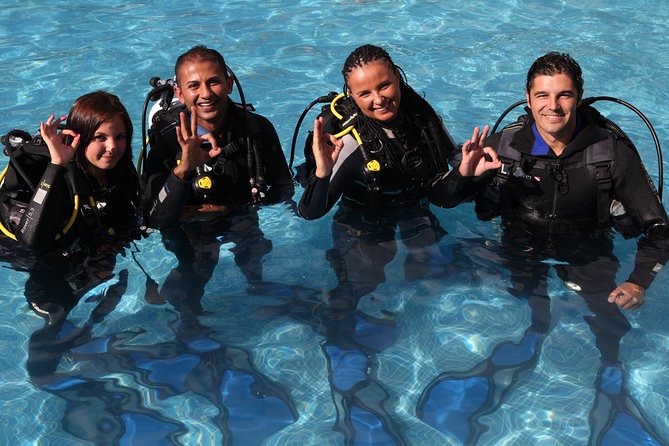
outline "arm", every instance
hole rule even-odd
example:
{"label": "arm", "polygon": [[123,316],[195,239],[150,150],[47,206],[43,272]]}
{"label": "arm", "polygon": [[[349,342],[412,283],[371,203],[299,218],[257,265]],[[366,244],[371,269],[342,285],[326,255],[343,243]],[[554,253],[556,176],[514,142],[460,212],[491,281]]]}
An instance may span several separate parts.
{"label": "arm", "polygon": [[491,179],[497,169],[501,166],[501,162],[493,148],[485,145],[489,126],[485,125],[483,132],[479,133],[479,128],[475,127],[471,138],[464,143],[459,157],[454,157],[454,169],[446,174],[434,186],[428,196],[431,203],[441,207],[454,207],[467,197],[472,195],[480,189],[482,181]]}
{"label": "arm", "polygon": [[[311,175],[299,205],[299,212],[302,217],[309,220],[319,218],[326,214],[335,204],[343,192],[342,188],[336,185],[344,186],[342,181],[331,181],[334,167],[344,146],[344,139],[338,139],[323,131],[324,121],[322,116],[314,121],[314,130],[312,136],[312,149],[317,169]],[[337,172],[337,179],[342,178],[346,169],[340,167]]]}
{"label": "arm", "polygon": [[616,161],[612,175],[615,198],[621,202],[632,219],[642,230],[643,236],[639,239],[634,268],[627,281],[620,285],[610,293],[608,300],[625,309],[636,309],[644,303],[645,291],[650,285],[659,271],[669,259],[669,221],[665,210],[657,196],[637,152],[622,141],[618,141],[616,145]]}

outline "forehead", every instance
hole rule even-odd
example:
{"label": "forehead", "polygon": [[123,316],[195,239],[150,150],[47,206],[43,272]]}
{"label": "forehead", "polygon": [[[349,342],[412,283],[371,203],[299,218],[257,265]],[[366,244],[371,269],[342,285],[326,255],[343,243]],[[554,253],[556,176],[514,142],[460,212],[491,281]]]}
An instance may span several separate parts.
{"label": "forehead", "polygon": [[534,77],[531,84],[530,92],[539,91],[565,91],[570,90],[576,91],[576,87],[574,82],[570,76],[564,73],[559,73],[552,75],[539,75]]}
{"label": "forehead", "polygon": [[389,80],[396,81],[397,77],[393,70],[389,66],[385,60],[378,59],[355,67],[349,72],[347,79],[347,83],[351,89],[364,88],[370,85]]}
{"label": "forehead", "polygon": [[116,131],[125,131],[125,122],[123,118],[118,114],[114,114],[108,119],[104,121],[100,124],[96,130],[96,133],[103,133],[109,131],[115,132]]}
{"label": "forehead", "polygon": [[209,59],[195,58],[197,59],[189,59],[182,63],[177,72],[177,77],[179,81],[187,82],[207,79],[213,77],[226,77],[226,71],[224,66],[223,66],[217,61]]}

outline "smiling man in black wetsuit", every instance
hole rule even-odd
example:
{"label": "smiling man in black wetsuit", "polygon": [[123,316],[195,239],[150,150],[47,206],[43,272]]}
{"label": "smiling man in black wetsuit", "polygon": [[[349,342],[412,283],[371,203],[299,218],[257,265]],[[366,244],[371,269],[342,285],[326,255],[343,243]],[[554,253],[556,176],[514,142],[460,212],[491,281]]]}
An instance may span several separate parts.
{"label": "smiling man in black wetsuit", "polygon": [[[596,396],[589,418],[592,444],[601,444],[604,438],[616,438],[619,444],[663,444],[625,388],[624,372],[619,360],[620,341],[632,326],[619,309],[636,309],[644,303],[645,291],[669,257],[669,222],[664,208],[633,144],[616,125],[602,116],[593,107],[583,104],[583,80],[580,66],[568,55],[552,52],[537,59],[528,72],[526,85],[527,115],[486,139],[486,145],[496,149],[503,166],[476,197],[477,214],[484,220],[501,215],[503,232],[500,255],[511,279],[510,294],[527,300],[531,310],[531,323],[520,342],[505,342],[495,347],[490,357],[466,372],[446,372],[433,380],[423,393],[417,408],[419,417],[439,430],[457,437],[463,444],[475,444],[486,429],[478,418],[497,409],[521,372],[534,366],[540,354],[540,347],[552,324],[547,277],[552,264],[565,286],[583,297],[592,313],[584,317],[595,337],[595,342],[601,356],[601,364],[595,383]],[[634,268],[626,282],[617,285],[616,274],[620,265],[613,253],[613,227],[627,237],[643,235],[639,240]],[[447,405],[454,394],[460,403]]]}
{"label": "smiling man in black wetsuit", "polygon": [[175,253],[180,263],[162,288],[168,299],[198,309],[204,286],[211,276],[218,261],[220,245],[226,242],[236,243],[233,251],[236,263],[250,284],[262,279],[262,257],[273,248],[259,227],[258,216],[254,206],[290,200],[294,191],[292,180],[276,131],[269,120],[232,102],[228,95],[232,92],[233,80],[220,53],[201,45],[193,47],[178,58],[175,67],[176,83],[173,90],[182,104],[158,113],[149,134],[151,147],[147,157],[143,179],[146,186],[145,193],[144,218],[149,225],[161,230],[166,248]]}

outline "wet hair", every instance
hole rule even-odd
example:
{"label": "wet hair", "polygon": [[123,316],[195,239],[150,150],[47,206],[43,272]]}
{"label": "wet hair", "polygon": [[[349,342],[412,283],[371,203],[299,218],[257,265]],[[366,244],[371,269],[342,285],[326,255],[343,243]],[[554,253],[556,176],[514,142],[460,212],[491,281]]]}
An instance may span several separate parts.
{"label": "wet hair", "polygon": [[183,64],[194,60],[206,60],[218,63],[222,68],[225,74],[226,80],[228,76],[227,71],[227,67],[223,56],[216,50],[208,48],[203,45],[196,45],[178,57],[175,66],[175,77],[178,83],[178,71]]}
{"label": "wet hair", "polygon": [[135,188],[133,179],[138,180],[132,161],[132,151],[131,147],[133,132],[133,126],[129,114],[117,96],[103,91],[97,91],[80,96],[73,105],[67,118],[67,127],[80,135],[80,142],[74,158],[76,165],[84,171],[88,172],[90,164],[85,155],[86,149],[93,140],[97,129],[104,123],[117,116],[121,118],[125,126],[125,134],[126,144],[125,151],[116,166],[109,171],[111,183],[116,186],[121,186],[133,193]]}
{"label": "wet hair", "polygon": [[370,44],[366,44],[355,49],[347,58],[342,69],[342,73],[344,80],[344,91],[348,92],[348,87],[347,83],[350,72],[354,69],[360,67],[365,64],[370,63],[374,61],[381,60],[386,63],[390,69],[397,73],[401,83],[405,83],[404,74],[400,67],[395,64],[387,51],[380,47]]}
{"label": "wet hair", "polygon": [[582,97],[584,82],[582,76],[582,70],[578,63],[567,53],[550,52],[534,61],[527,74],[526,91],[529,93],[535,77],[542,75],[551,76],[559,74],[565,74],[571,78],[577,90],[579,97]]}

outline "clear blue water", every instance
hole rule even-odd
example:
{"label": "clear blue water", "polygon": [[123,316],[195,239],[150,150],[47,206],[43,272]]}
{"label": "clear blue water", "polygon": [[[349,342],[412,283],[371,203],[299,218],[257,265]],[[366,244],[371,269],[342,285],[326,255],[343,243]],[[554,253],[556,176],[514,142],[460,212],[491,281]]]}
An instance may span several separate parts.
{"label": "clear blue water", "polygon": [[[66,113],[75,97],[98,88],[118,94],[136,121],[135,153],[140,145],[141,107],[151,76],[171,77],[175,57],[199,42],[221,50],[242,83],[248,101],[274,122],[287,155],[294,126],[304,107],[316,97],[341,88],[341,64],[350,51],[362,43],[377,43],[387,48],[417,91],[424,91],[459,143],[470,136],[472,126],[492,123],[504,108],[522,97],[526,69],[536,57],[550,50],[569,51],[584,67],[586,96],[613,95],[633,103],[649,117],[663,143],[669,135],[666,117],[669,106],[669,3],[657,0],[623,1],[332,1],[186,2],[50,1],[5,2],[0,11],[0,106],[3,134],[14,127],[33,131],[50,113]],[[187,321],[171,305],[146,302],[146,272],[160,286],[177,262],[155,234],[137,244],[137,252],[118,258],[113,279],[88,293],[70,315],[68,324],[44,350],[57,349],[73,338],[73,346],[63,348],[57,371],[45,387],[31,384],[26,366],[32,335],[43,327],[43,321],[28,309],[22,292],[28,274],[3,267],[0,282],[0,444],[73,445],[106,431],[92,443],[155,444],[206,444],[345,445],[345,434],[334,429],[337,416],[330,385],[343,377],[328,378],[324,331],[319,329],[319,304],[336,280],[324,255],[330,247],[331,214],[313,223],[298,219],[283,205],[260,210],[261,227],[274,246],[265,259],[265,279],[290,286],[296,297],[283,296],[280,291],[248,295],[244,277],[235,266],[228,245],[223,245],[213,278],[206,285],[201,303],[204,309],[186,338],[181,330]],[[442,434],[420,419],[415,408],[431,381],[445,371],[463,372],[486,360],[500,342],[519,342],[530,320],[527,305],[507,294],[508,278],[482,240],[496,241],[496,225],[475,220],[471,204],[451,210],[433,210],[449,233],[440,244],[445,248],[462,248],[468,255],[454,259],[441,255],[433,276],[407,282],[403,275],[404,247],[386,269],[387,281],[360,302],[359,330],[368,329],[379,348],[367,357],[341,355],[352,371],[368,368],[371,380],[350,412],[358,423],[379,421],[360,408],[385,399],[384,409],[409,445],[459,444],[456,436]],[[486,429],[478,444],[549,445],[587,444],[599,359],[593,336],[584,320],[586,304],[553,274],[549,277],[552,323],[534,365],[521,373],[499,409],[479,419]],[[669,333],[667,329],[669,276],[664,271],[648,291],[644,308],[626,314],[633,328],[622,340],[621,355],[629,392],[661,437],[669,440]],[[600,106],[634,138],[652,176],[658,171],[653,146],[644,124],[631,113],[612,103]],[[101,320],[90,318],[102,295],[109,301],[125,270],[128,284],[115,308]],[[620,280],[631,270],[636,244],[619,238],[615,252],[621,261]],[[379,431],[356,444],[392,444],[389,435]]]}

